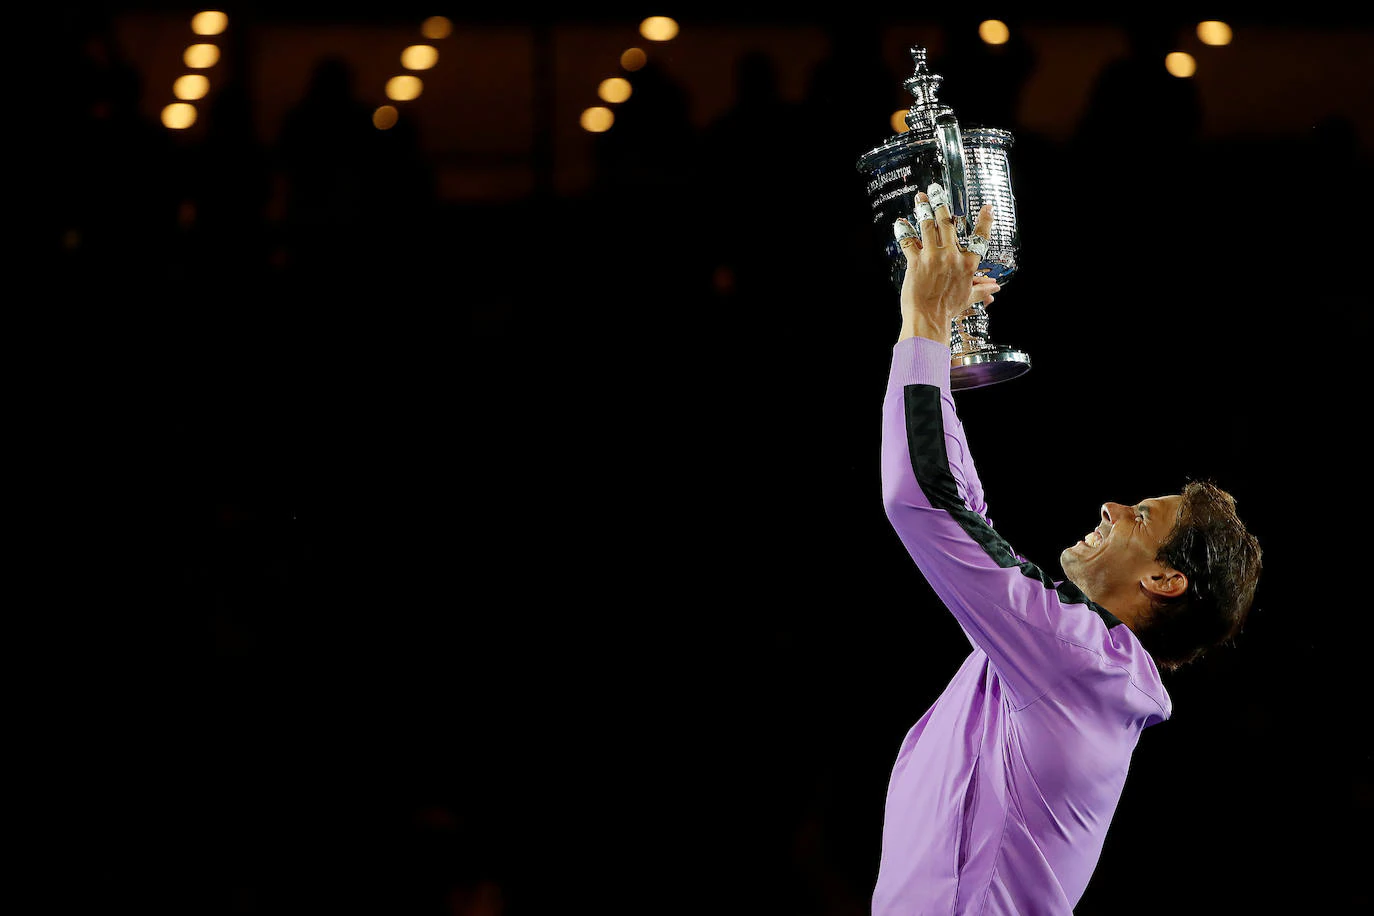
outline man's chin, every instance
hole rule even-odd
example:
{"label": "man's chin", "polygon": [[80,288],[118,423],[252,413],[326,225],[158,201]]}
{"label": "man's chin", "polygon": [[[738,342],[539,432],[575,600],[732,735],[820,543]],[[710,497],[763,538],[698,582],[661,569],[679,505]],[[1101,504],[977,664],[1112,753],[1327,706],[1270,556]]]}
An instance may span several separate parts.
{"label": "man's chin", "polygon": [[1078,580],[1081,567],[1080,559],[1074,552],[1074,548],[1070,547],[1062,551],[1059,560],[1064,580],[1076,586],[1081,590],[1082,586]]}

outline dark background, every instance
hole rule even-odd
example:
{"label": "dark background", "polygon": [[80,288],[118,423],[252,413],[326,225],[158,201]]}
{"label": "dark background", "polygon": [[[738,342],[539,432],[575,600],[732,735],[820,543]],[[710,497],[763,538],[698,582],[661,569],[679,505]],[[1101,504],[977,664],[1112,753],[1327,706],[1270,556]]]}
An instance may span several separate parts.
{"label": "dark background", "polygon": [[[878,474],[880,403],[899,317],[853,160],[877,142],[900,74],[875,65],[872,36],[893,18],[868,10],[821,19],[836,48],[801,104],[740,92],[739,115],[696,129],[682,113],[693,89],[648,73],[599,145],[594,188],[494,204],[441,201],[424,157],[367,125],[367,109],[302,112],[291,137],[268,149],[223,130],[180,143],[128,106],[131,71],[89,49],[125,8],[56,14],[65,68],[35,147],[41,301],[17,342],[42,469],[59,480],[35,554],[56,567],[40,629],[56,747],[48,831],[63,902],[111,911],[166,903],[184,912],[538,914],[573,911],[862,915],[875,880],[887,774],[903,735],[936,697],[969,648],[898,544],[882,512]],[[1374,789],[1364,671],[1369,609],[1362,593],[1365,292],[1370,152],[1355,121],[1315,115],[1302,131],[1207,136],[1187,81],[1129,71],[1103,85],[1072,139],[1041,137],[1017,122],[1014,86],[1038,64],[1024,46],[995,54],[969,43],[962,56],[931,60],[957,110],[1011,131],[1024,267],[992,305],[992,336],[1032,354],[1028,376],[959,397],[994,519],[1019,551],[1056,572],[1058,552],[1093,526],[1100,504],[1177,492],[1188,478],[1210,478],[1231,492],[1266,552],[1258,606],[1237,643],[1166,679],[1175,717],[1145,734],[1082,914],[1355,911],[1372,899],[1362,875]],[[251,15],[394,20],[412,12],[272,3]],[[325,169],[344,170],[370,191],[345,211],[310,183]],[[800,11],[697,9],[707,21],[796,24]],[[280,222],[263,218],[274,180],[298,202]],[[1310,34],[1324,19],[1292,11],[1260,21]],[[1187,29],[1189,17],[1152,22],[1080,17],[1124,28]],[[967,34],[972,22],[932,18],[913,26]],[[663,11],[607,8],[585,21]],[[1374,33],[1362,19],[1330,28]]]}

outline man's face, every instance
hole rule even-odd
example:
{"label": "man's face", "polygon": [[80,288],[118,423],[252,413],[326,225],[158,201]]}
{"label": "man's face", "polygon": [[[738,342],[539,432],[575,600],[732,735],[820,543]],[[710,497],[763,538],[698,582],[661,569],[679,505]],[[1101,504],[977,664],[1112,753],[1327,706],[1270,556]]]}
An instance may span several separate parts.
{"label": "man's face", "polygon": [[1092,532],[1062,552],[1060,562],[1066,577],[1095,602],[1111,610],[1115,607],[1128,607],[1136,601],[1142,582],[1149,591],[1168,572],[1155,558],[1176,522],[1182,501],[1181,494],[1147,499],[1135,505],[1107,503],[1102,506],[1100,523]]}

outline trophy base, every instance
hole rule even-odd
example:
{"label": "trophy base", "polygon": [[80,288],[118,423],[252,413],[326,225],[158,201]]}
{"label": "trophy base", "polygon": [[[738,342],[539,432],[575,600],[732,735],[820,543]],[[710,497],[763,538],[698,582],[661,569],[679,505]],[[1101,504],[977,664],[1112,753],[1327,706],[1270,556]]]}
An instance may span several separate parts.
{"label": "trophy base", "polygon": [[983,387],[1018,377],[1030,369],[1030,357],[1025,352],[1004,347],[972,352],[954,357],[951,367],[951,390],[963,390]]}

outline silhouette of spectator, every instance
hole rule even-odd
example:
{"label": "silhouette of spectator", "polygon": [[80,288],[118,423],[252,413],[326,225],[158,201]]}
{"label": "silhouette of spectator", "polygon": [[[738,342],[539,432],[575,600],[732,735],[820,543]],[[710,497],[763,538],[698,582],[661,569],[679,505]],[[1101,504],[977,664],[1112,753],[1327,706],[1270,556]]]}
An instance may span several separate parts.
{"label": "silhouette of spectator", "polygon": [[830,175],[836,169],[853,173],[860,202],[864,207],[863,182],[855,169],[855,164],[861,154],[886,140],[892,133],[889,118],[894,110],[909,106],[911,99],[901,86],[909,71],[895,75],[885,66],[880,30],[872,25],[857,24],[850,17],[824,25],[831,44],[830,54],[813,69],[807,81],[801,122],[806,142],[797,144],[799,154],[807,159],[810,165]]}
{"label": "silhouette of spectator", "polygon": [[735,300],[734,314],[751,317],[754,308],[789,294],[780,284],[797,275],[775,269],[792,239],[769,228],[784,214],[794,212],[801,203],[797,196],[808,177],[806,156],[799,154],[791,138],[802,126],[800,106],[782,100],[775,62],[763,51],[750,51],[735,64],[735,104],[708,126],[703,139],[702,172],[708,212],[729,216],[714,220],[711,251],[705,253],[714,266],[713,281],[719,294]]}
{"label": "silhouette of spectator", "polygon": [[672,320],[678,337],[691,330],[682,310],[697,299],[707,282],[700,252],[706,234],[716,231],[718,221],[703,223],[701,209],[694,201],[700,177],[698,134],[689,117],[689,95],[653,60],[629,76],[633,94],[615,109],[615,121],[609,130],[594,137],[595,177],[593,194],[601,206],[591,220],[592,235],[582,241],[590,246],[583,261],[588,263],[608,251],[615,251],[615,266],[602,283],[603,303],[594,315],[579,316],[578,325],[602,342],[617,341],[659,330],[652,322]]}
{"label": "silhouette of spectator", "polygon": [[[165,278],[177,236],[178,206],[184,190],[182,160],[165,129],[144,117],[139,108],[143,79],[125,57],[108,18],[87,13],[69,23],[71,43],[64,48],[72,57],[60,72],[59,109],[53,126],[51,159],[43,165],[54,173],[48,211],[55,224],[52,243],[64,250],[63,282],[91,283],[108,291],[125,281],[141,281],[151,289],[150,277]],[[146,289],[138,294],[146,302]]]}
{"label": "silhouette of spectator", "polygon": [[[1165,68],[1166,55],[1177,48],[1178,23],[1167,19],[1132,20],[1126,27],[1128,54],[1107,64],[1094,82],[1086,108],[1069,144],[1072,173],[1061,176],[1077,196],[1092,201],[1092,220],[1110,228],[1106,243],[1098,247],[1099,265],[1114,265],[1125,259],[1140,259],[1157,248],[1166,210],[1150,202],[1169,198],[1168,189],[1192,184],[1208,169],[1200,162],[1202,109],[1198,89],[1192,79],[1172,76]],[[1196,317],[1169,311],[1197,308],[1178,295],[1181,274],[1204,269],[1201,264],[1193,267],[1175,260],[1156,269],[1132,271],[1132,284],[1121,287],[1110,308],[1095,309],[1090,334],[1082,339],[1083,347],[1100,334],[1125,333],[1138,325],[1143,310],[1150,309],[1160,323],[1175,318],[1189,323],[1192,337],[1201,345],[1205,339]],[[1042,221],[1042,238],[1069,230],[1065,223],[1084,220],[1086,214],[1077,208],[1057,206],[1047,199],[1038,207],[1035,218]],[[1071,327],[1058,339],[1068,344],[1088,327]],[[1062,258],[1059,266],[1070,272],[1082,270]],[[1206,203],[1183,196],[1179,206]],[[1061,282],[1071,282],[1067,272]]]}
{"label": "silhouette of spectator", "polygon": [[[814,68],[808,78],[799,126],[792,132],[794,153],[801,159],[803,172],[813,177],[794,196],[813,249],[828,253],[817,265],[805,303],[819,316],[834,308],[835,301],[895,302],[896,291],[890,286],[883,250],[883,235],[891,228],[874,226],[865,187],[866,179],[856,170],[860,155],[893,137],[890,117],[896,109],[909,107],[911,99],[901,83],[911,72],[894,73],[885,65],[880,28],[846,17],[824,24],[831,42],[831,53]],[[796,321],[791,333],[816,335],[804,341],[804,347],[820,344],[824,334],[851,333],[856,348],[889,332],[891,313],[879,307],[853,316],[854,321]]]}
{"label": "silhouette of spectator", "polygon": [[278,142],[278,157],[285,188],[284,244],[288,276],[315,283],[352,285],[358,278],[374,227],[369,225],[369,196],[374,190],[377,135],[369,107],[356,98],[353,72],[345,60],[328,56],[316,63],[304,98],[286,115]]}
{"label": "silhouette of spectator", "polygon": [[1171,20],[1134,20],[1127,26],[1128,54],[1108,64],[1096,79],[1087,106],[1075,133],[1076,144],[1088,154],[1107,152],[1113,154],[1112,170],[1120,168],[1122,157],[1134,158],[1136,163],[1150,162],[1151,166],[1166,166],[1189,153],[1198,139],[1202,120],[1201,99],[1192,79],[1172,76],[1164,67],[1166,55],[1176,49],[1178,25]]}
{"label": "silhouette of spectator", "polygon": [[373,225],[378,254],[393,264],[422,262],[427,240],[434,237],[438,198],[437,176],[422,147],[420,127],[411,113],[403,110],[398,121],[388,129],[378,131],[374,139],[376,157],[373,180],[370,184],[366,207],[367,217]]}
{"label": "silhouette of spectator", "polygon": [[197,264],[202,274],[215,280],[205,288],[218,290],[239,305],[244,294],[260,294],[264,285],[269,252],[266,231],[266,214],[272,186],[271,161],[255,132],[253,99],[235,63],[244,59],[244,49],[237,42],[223,63],[220,80],[205,112],[205,137],[195,156],[189,175],[192,231]]}
{"label": "silhouette of spectator", "polygon": [[750,160],[748,155],[760,145],[775,142],[779,134],[797,125],[799,109],[781,98],[775,61],[766,52],[756,50],[744,53],[735,66],[735,104],[714,121],[706,131],[707,158],[712,164],[712,176],[738,181],[739,165]]}
{"label": "silhouette of spectator", "polygon": [[[1309,129],[1305,144],[1299,146],[1300,154],[1314,168],[1330,178],[1325,186],[1314,189],[1313,209],[1333,238],[1339,238],[1339,214],[1368,214],[1374,210],[1374,157],[1369,149],[1361,146],[1357,126],[1348,116],[1333,114],[1322,117]],[[1346,302],[1339,306],[1350,321],[1349,330],[1354,339],[1365,339],[1374,321],[1368,305]],[[1337,265],[1337,272],[1353,271],[1355,264],[1362,255],[1363,245],[1346,243],[1341,249],[1346,262]],[[1357,361],[1352,361],[1344,368],[1353,374],[1357,369]],[[1279,150],[1271,161],[1284,161],[1284,154]],[[1256,225],[1269,214],[1257,213]],[[1254,187],[1266,177],[1256,174]],[[1367,293],[1361,297],[1366,304],[1369,298]],[[1258,212],[1265,209],[1257,203],[1255,207]]]}
{"label": "silhouette of spectator", "polygon": [[638,196],[646,192],[661,194],[678,192],[692,184],[697,152],[697,136],[690,122],[689,99],[685,90],[671,79],[657,62],[651,60],[629,77],[632,87],[632,96],[616,107],[613,128],[596,136],[596,187],[602,194]]}

